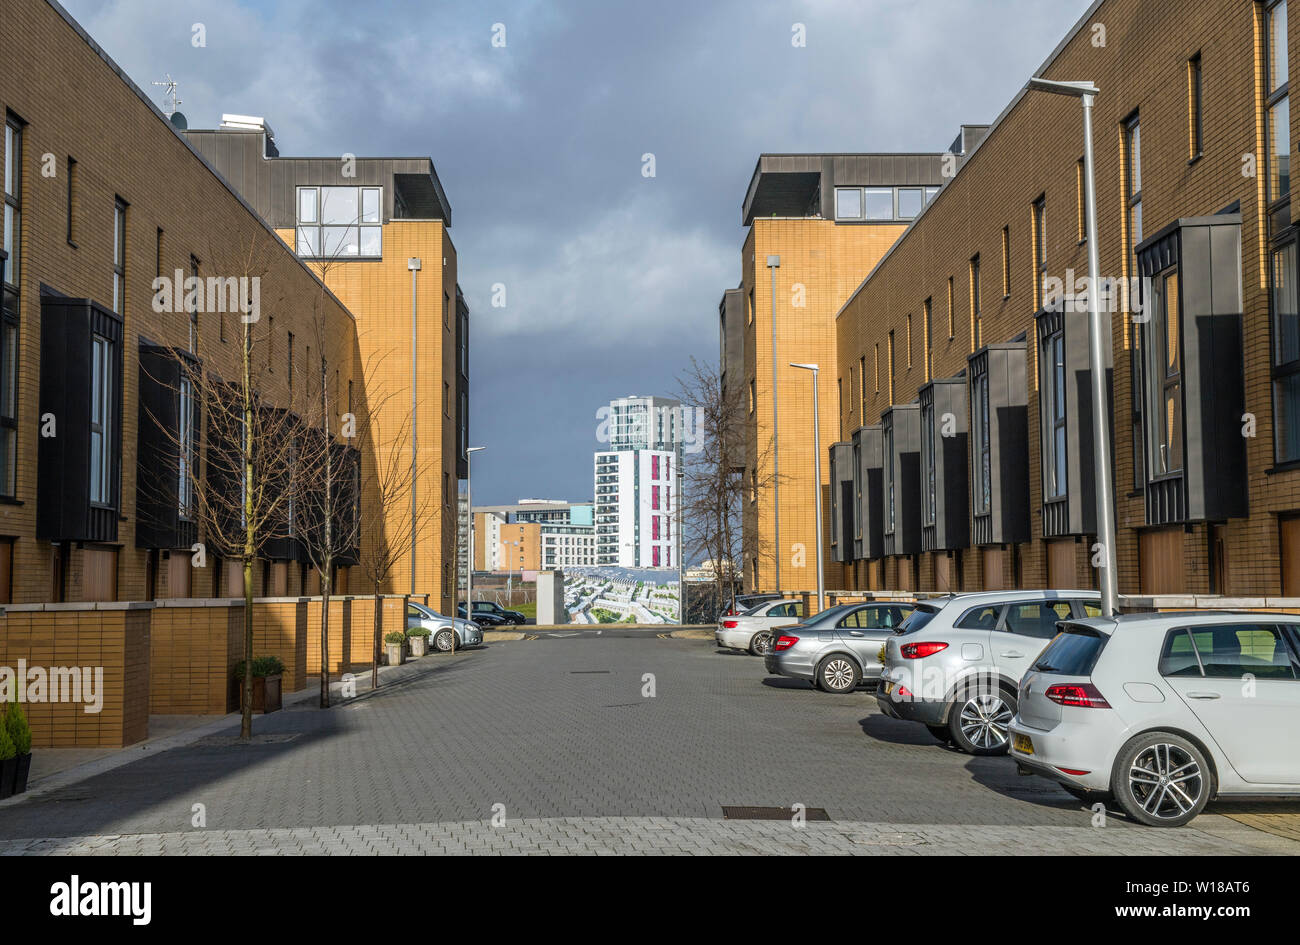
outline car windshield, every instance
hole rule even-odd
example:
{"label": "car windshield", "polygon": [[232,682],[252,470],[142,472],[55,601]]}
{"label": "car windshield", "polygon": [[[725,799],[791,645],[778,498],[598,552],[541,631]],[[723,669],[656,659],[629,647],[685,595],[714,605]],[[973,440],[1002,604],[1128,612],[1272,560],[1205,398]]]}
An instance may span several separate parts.
{"label": "car windshield", "polygon": [[1107,641],[1106,636],[1091,628],[1077,627],[1068,627],[1050,642],[1033,666],[1033,671],[1072,676],[1090,676]]}
{"label": "car windshield", "polygon": [[941,609],[933,605],[919,604],[904,620],[894,632],[899,635],[917,632],[930,622]]}
{"label": "car windshield", "polygon": [[765,601],[765,602],[758,604],[747,609],[741,610],[738,615],[753,615],[757,614],[771,602]]}

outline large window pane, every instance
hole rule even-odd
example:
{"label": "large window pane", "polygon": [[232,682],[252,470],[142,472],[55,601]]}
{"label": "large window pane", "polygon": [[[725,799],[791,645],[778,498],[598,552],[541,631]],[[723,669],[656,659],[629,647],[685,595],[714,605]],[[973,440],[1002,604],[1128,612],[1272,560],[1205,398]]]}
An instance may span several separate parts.
{"label": "large window pane", "polygon": [[1272,299],[1274,338],[1274,364],[1282,365],[1300,359],[1300,304],[1295,281],[1297,272],[1297,244],[1293,241],[1274,251],[1272,259]]}
{"label": "large window pane", "polygon": [[354,256],[359,254],[359,236],[357,227],[325,226],[323,230],[322,249],[321,255],[326,258],[332,258],[342,256]]}
{"label": "large window pane", "polygon": [[298,227],[297,234],[297,251],[300,256],[320,256],[320,231],[318,226]]}
{"label": "large window pane", "polygon": [[1289,97],[1283,97],[1269,109],[1269,200],[1279,200],[1289,194],[1289,156],[1290,152]]}
{"label": "large window pane", "polygon": [[357,187],[327,187],[322,189],[321,206],[321,222],[325,224],[355,224],[358,220],[359,212]]}
{"label": "large window pane", "polygon": [[1288,82],[1287,12],[1285,0],[1275,5],[1269,12],[1268,36],[1269,46],[1269,61],[1268,92],[1272,92]]}
{"label": "large window pane", "polygon": [[898,215],[900,219],[910,219],[914,217],[920,212],[923,202],[923,192],[921,188],[899,188],[898,193]]}
{"label": "large window pane", "polygon": [[377,226],[365,226],[360,228],[360,254],[364,256],[381,256],[381,228]]}
{"label": "large window pane", "polygon": [[835,192],[836,208],[836,219],[860,219],[862,215],[862,194],[859,188],[837,188]]}
{"label": "large window pane", "polygon": [[865,194],[866,218],[870,220],[890,220],[894,218],[893,197],[893,188],[866,188]]}
{"label": "large window pane", "polygon": [[1300,460],[1300,374],[1292,374],[1275,380],[1275,402],[1274,406],[1277,443],[1277,461],[1282,462]]}
{"label": "large window pane", "polygon": [[298,223],[318,223],[317,206],[317,188],[300,188],[298,192]]}
{"label": "large window pane", "polygon": [[364,188],[362,192],[362,204],[361,223],[380,223],[380,190],[376,188]]}

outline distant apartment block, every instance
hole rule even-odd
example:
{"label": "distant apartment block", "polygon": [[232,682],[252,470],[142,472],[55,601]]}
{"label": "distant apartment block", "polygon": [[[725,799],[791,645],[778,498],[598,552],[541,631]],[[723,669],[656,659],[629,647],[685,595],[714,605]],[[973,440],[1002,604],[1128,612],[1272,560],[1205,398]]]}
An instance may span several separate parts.
{"label": "distant apartment block", "polygon": [[633,449],[599,451],[594,455],[596,564],[606,566],[676,568],[676,523],[677,471],[680,463],[678,450]]}

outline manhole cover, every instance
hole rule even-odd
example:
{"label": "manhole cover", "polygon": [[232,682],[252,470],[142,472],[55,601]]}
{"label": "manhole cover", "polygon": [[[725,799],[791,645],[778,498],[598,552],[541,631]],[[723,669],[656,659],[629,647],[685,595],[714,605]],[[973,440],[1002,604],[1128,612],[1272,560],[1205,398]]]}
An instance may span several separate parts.
{"label": "manhole cover", "polygon": [[[796,816],[796,810],[787,807],[735,806],[722,806],[724,819],[733,820],[757,820],[790,821]],[[831,820],[825,809],[808,807],[802,810],[802,816],[807,821],[818,821],[827,822]]]}
{"label": "manhole cover", "polygon": [[237,736],[207,736],[198,740],[195,744],[204,747],[228,747],[242,745],[254,745],[277,744],[288,742],[298,738],[300,733],[273,733],[269,734],[254,735],[246,741],[242,740]]}

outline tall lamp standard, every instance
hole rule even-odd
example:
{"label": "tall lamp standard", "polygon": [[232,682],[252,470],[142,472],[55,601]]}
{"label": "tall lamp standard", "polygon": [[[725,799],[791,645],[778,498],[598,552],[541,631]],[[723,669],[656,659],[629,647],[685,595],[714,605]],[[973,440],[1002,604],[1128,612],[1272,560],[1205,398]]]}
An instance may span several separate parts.
{"label": "tall lamp standard", "polygon": [[[472,500],[472,454],[486,448],[481,446],[466,448],[467,471],[466,484],[467,528],[467,554],[466,597],[466,620],[472,621],[472,580],[474,560],[474,536]],[[453,652],[455,645],[455,633],[453,629],[452,640]]]}
{"label": "tall lamp standard", "polygon": [[774,254],[766,256],[766,264],[771,274],[771,306],[772,416],[773,470],[773,503],[774,525],[775,567],[775,585],[773,589],[778,595],[781,591],[781,579],[780,564],[782,555],[780,539],[779,513],[779,461],[777,397],[777,338],[776,315],[776,271],[780,264],[780,256]]}
{"label": "tall lamp standard", "polygon": [[412,341],[411,376],[411,476],[410,484],[411,504],[410,546],[410,595],[414,595],[416,591],[417,510],[417,484],[416,479],[418,448],[417,431],[417,385],[418,369],[417,346],[418,339],[417,322],[417,276],[422,267],[421,258],[411,256],[408,260],[408,269],[411,273],[411,337]]}
{"label": "tall lamp standard", "polygon": [[815,364],[807,364],[790,362],[791,367],[807,370],[812,373],[813,385],[813,434],[814,480],[816,532],[817,611],[822,612],[824,600],[824,580],[822,550],[822,539],[823,535],[820,476],[820,457],[818,403],[818,382],[819,366]]}
{"label": "tall lamp standard", "polygon": [[1084,147],[1084,181],[1089,273],[1088,303],[1090,363],[1097,535],[1104,557],[1100,577],[1102,615],[1113,616],[1118,609],[1116,533],[1111,475],[1111,451],[1104,365],[1104,344],[1110,341],[1103,324],[1100,307],[1100,272],[1096,209],[1095,163],[1092,128],[1092,106],[1099,89],[1089,81],[1058,81],[1035,77],[1026,84],[1026,89],[1080,98],[1082,104]]}

